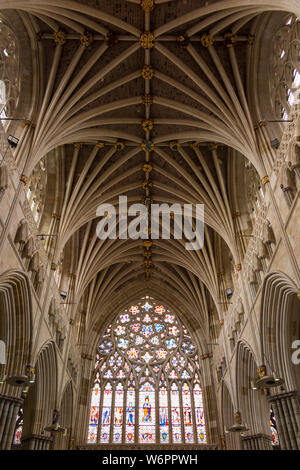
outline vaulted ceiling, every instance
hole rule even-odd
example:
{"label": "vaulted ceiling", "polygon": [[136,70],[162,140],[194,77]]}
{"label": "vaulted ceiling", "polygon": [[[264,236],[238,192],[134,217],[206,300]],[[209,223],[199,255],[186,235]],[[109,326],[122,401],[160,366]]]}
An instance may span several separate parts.
{"label": "vaulted ceiling", "polygon": [[[0,10],[17,9],[31,36],[33,55],[32,124],[15,155],[28,178],[42,157],[46,159],[48,169],[55,168],[54,179],[49,177],[45,205],[60,216],[53,256],[56,264],[64,251],[65,272],[75,274],[74,298],[88,314],[87,327],[95,338],[101,331],[105,319],[131,301],[146,293],[161,299],[186,316],[187,321],[198,330],[201,338],[209,338],[209,317],[214,309],[217,319],[221,312],[219,276],[221,271],[234,272],[241,261],[233,213],[246,210],[237,204],[244,199],[246,178],[244,168],[249,159],[262,179],[267,173],[254,126],[256,122],[249,96],[256,26],[261,15],[273,10],[298,12],[299,1],[177,0],[81,0],[44,0],[10,1],[0,0]],[[144,247],[144,240],[99,240],[96,235],[96,207],[103,202],[117,204],[119,195],[127,195],[129,203],[205,203],[205,245],[203,250],[194,252],[185,250],[183,240],[153,240],[152,246]],[[53,232],[49,214],[44,213],[41,224]],[[239,182],[241,196],[237,197],[236,187]]]}

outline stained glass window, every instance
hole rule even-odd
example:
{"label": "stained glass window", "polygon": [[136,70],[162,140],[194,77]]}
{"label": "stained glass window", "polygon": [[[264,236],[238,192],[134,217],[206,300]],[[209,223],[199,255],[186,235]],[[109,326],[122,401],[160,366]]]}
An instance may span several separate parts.
{"label": "stained glass window", "polygon": [[101,432],[101,443],[105,443],[109,442],[110,438],[110,432],[111,416],[112,394],[112,387],[110,383],[108,383],[105,388],[104,391],[103,406],[102,411]]}
{"label": "stained glass window", "polygon": [[270,411],[270,426],[272,438],[272,444],[274,447],[278,447],[280,445],[276,422],[275,416],[272,408]]}
{"label": "stained glass window", "polygon": [[131,387],[128,388],[127,394],[126,415],[126,436],[125,441],[126,443],[130,443],[134,442],[135,434],[135,388]]}
{"label": "stained glass window", "polygon": [[20,407],[19,412],[17,418],[16,424],[16,428],[14,438],[13,444],[15,445],[19,445],[21,444],[21,440],[23,429],[23,409],[21,408]]}
{"label": "stained glass window", "polygon": [[163,444],[206,443],[206,435],[201,380],[197,351],[189,332],[173,312],[150,297],[144,297],[141,301],[123,310],[106,330],[97,349],[88,425],[88,444],[105,443],[135,443],[148,444],[159,442]]}
{"label": "stained glass window", "polygon": [[168,406],[168,392],[166,387],[160,387],[159,392],[159,415],[160,437],[160,442],[163,443],[169,443],[169,418],[168,413],[169,415]]}
{"label": "stained glass window", "polygon": [[155,415],[155,389],[153,385],[147,382],[140,387],[139,400],[139,443],[155,443],[155,434],[156,430]]}
{"label": "stained glass window", "polygon": [[180,443],[182,442],[181,431],[181,426],[180,399],[178,387],[177,385],[173,383],[171,389],[171,410],[172,422],[173,438],[173,442],[176,443]]}
{"label": "stained glass window", "polygon": [[184,383],[183,387],[182,388],[182,395],[183,415],[184,419],[185,437],[185,441],[189,443],[193,443],[194,441],[192,417],[192,411],[191,398],[190,389],[187,383]]}
{"label": "stained glass window", "polygon": [[115,397],[114,418],[114,423],[113,442],[116,443],[121,443],[122,441],[122,435],[123,413],[123,399],[124,395],[123,388],[122,384],[119,383],[116,388]]}
{"label": "stained glass window", "polygon": [[100,395],[100,386],[99,382],[96,382],[93,389],[92,394],[90,412],[89,424],[88,437],[88,442],[92,444],[97,442],[98,427],[99,421],[99,417]]}
{"label": "stained glass window", "polygon": [[198,441],[199,443],[204,442],[202,443],[206,442],[206,431],[205,426],[204,411],[203,402],[202,391],[200,387],[199,383],[196,383],[194,387],[194,402],[195,410],[196,426]]}

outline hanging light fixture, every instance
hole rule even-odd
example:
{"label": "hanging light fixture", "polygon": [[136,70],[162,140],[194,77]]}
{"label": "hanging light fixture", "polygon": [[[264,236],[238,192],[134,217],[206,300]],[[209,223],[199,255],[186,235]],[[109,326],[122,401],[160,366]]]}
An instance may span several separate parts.
{"label": "hanging light fixture", "polygon": [[248,428],[242,423],[241,419],[241,415],[239,411],[237,411],[234,415],[234,424],[228,428],[228,431],[231,432],[244,432],[248,430]]}
{"label": "hanging light fixture", "polygon": [[25,375],[20,375],[16,376],[11,376],[6,378],[5,381],[8,384],[12,386],[19,387],[26,387],[24,386],[28,385],[28,377]]}
{"label": "hanging light fixture", "polygon": [[23,388],[24,387],[32,386],[35,382],[35,371],[33,367],[29,365],[27,367],[26,365],[25,375],[10,376],[10,377],[5,378],[5,382],[10,385],[12,386],[19,387]]}
{"label": "hanging light fixture", "polygon": [[250,387],[253,391],[257,391],[258,389],[258,387],[256,383],[256,380],[251,380]]}
{"label": "hanging light fixture", "polygon": [[60,414],[59,410],[55,409],[53,412],[53,416],[52,423],[44,429],[45,431],[53,433],[62,433],[65,435],[66,435],[67,429],[61,426],[60,427],[59,420]]}
{"label": "hanging light fixture", "polygon": [[280,378],[273,373],[272,375],[267,375],[267,370],[265,365],[264,365],[257,368],[258,376],[258,377],[255,382],[255,386],[260,389],[277,387],[283,384],[284,383],[284,379]]}

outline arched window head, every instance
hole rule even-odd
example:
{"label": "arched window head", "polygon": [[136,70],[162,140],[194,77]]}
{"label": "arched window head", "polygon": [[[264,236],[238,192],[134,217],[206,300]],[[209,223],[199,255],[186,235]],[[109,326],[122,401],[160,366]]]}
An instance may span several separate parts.
{"label": "arched window head", "polygon": [[88,440],[90,444],[100,443],[152,444],[156,443],[167,444],[200,444],[206,442],[206,434],[202,393],[200,382],[201,375],[197,349],[188,330],[171,310],[157,302],[152,298],[146,297],[121,312],[109,326],[104,333],[97,349],[91,400]]}

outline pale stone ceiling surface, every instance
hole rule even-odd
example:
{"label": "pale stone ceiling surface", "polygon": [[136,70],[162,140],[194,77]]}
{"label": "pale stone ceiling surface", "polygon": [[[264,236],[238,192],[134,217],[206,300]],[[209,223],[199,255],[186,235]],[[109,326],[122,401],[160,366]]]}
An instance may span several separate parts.
{"label": "pale stone ceiling surface", "polygon": [[[126,299],[142,292],[145,288],[186,311],[191,320],[195,317],[204,335],[208,325],[209,293],[218,311],[218,271],[231,270],[240,263],[232,217],[231,191],[233,158],[243,191],[245,158],[251,161],[261,178],[266,174],[257,141],[248,100],[247,71],[251,65],[255,26],[259,16],[271,10],[284,10],[284,2],[233,1],[159,0],[155,2],[134,0],[122,1],[95,0],[78,2],[53,0],[3,1],[1,7],[16,8],[24,18],[32,18],[36,37],[36,46],[42,64],[32,140],[25,168],[27,177],[42,157],[53,158],[53,150],[62,159],[65,177],[64,197],[55,208],[61,215],[54,260],[57,264],[62,252],[71,257],[70,270],[76,273],[75,293],[79,302],[91,298],[91,327],[113,308],[120,308]],[[183,241],[153,241],[150,257],[146,257],[143,241],[98,241],[95,232],[96,207],[103,202],[118,202],[118,195],[128,195],[130,202],[142,202],[147,195],[155,202],[205,203],[206,243],[202,252],[191,253],[184,249]],[[152,34],[153,46],[140,43],[144,32]],[[153,142],[153,151],[144,151],[141,147],[144,141]],[[142,170],[144,163],[151,163],[153,170],[148,173]],[[151,129],[144,129],[142,122],[150,119]],[[151,67],[149,75],[142,74],[143,67]],[[114,147],[118,141],[125,145],[120,151]],[[145,181],[153,184],[146,191],[142,186]],[[180,144],[175,149],[170,148],[170,141]],[[150,98],[150,104],[145,104],[145,94]],[[103,142],[103,149],[94,146]]]}

